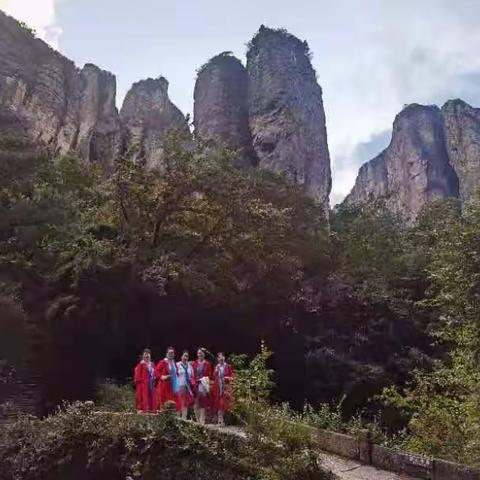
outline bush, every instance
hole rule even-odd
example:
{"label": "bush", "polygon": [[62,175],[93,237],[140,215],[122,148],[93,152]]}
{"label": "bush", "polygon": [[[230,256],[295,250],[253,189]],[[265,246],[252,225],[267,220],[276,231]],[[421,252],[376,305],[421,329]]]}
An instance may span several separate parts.
{"label": "bush", "polygon": [[311,405],[307,404],[304,407],[303,416],[303,420],[310,425],[319,428],[336,431],[341,431],[344,424],[341,409],[342,402],[339,402],[337,405],[333,406],[329,404],[325,403],[320,404],[318,408],[314,409]]}
{"label": "bush", "polygon": [[329,474],[324,470],[320,464],[311,428],[304,421],[302,416],[292,411],[287,404],[273,406],[269,404],[268,399],[270,392],[274,386],[272,379],[273,371],[267,368],[267,364],[272,352],[262,343],[260,352],[250,363],[245,356],[238,356],[230,359],[236,369],[236,376],[233,384],[234,390],[234,401],[233,412],[244,426],[247,436],[246,449],[251,462],[260,466],[261,478],[272,480],[289,479],[308,479],[317,480],[329,478]]}
{"label": "bush", "polygon": [[131,384],[129,383],[125,385],[119,385],[111,381],[106,381],[106,382],[98,385],[96,392],[96,403],[101,410],[116,412],[135,412],[135,393]]}
{"label": "bush", "polygon": [[155,417],[125,413],[97,413],[92,402],[71,404],[44,420],[24,418],[6,429],[0,437],[0,479],[7,480],[100,479],[104,480],[131,477],[146,480],[229,479],[259,478],[256,467],[248,463],[239,440],[232,435],[221,435],[216,431],[203,429],[195,424],[181,422],[168,411]]}

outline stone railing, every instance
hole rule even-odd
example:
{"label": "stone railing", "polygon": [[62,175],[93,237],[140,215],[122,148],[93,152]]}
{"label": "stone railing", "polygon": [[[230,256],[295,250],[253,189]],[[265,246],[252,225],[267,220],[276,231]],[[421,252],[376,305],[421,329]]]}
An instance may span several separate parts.
{"label": "stone railing", "polygon": [[314,432],[317,439],[319,449],[381,469],[422,479],[431,480],[480,480],[480,473],[469,467],[439,459],[411,454],[383,447],[372,442],[367,432],[355,436],[319,429]]}

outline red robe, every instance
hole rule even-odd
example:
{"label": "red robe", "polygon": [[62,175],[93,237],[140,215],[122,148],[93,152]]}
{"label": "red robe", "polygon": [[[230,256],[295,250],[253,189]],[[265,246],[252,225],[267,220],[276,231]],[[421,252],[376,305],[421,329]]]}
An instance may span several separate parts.
{"label": "red robe", "polygon": [[210,408],[212,403],[212,397],[211,390],[207,396],[199,395],[198,391],[198,387],[200,383],[200,378],[207,377],[211,380],[213,380],[213,368],[211,363],[206,360],[203,363],[203,369],[200,376],[198,371],[199,361],[195,360],[192,365],[194,372],[196,388],[196,399],[197,397],[200,408]]}
{"label": "red robe", "polygon": [[[219,365],[217,364],[214,371],[213,399],[213,406],[215,411],[221,410],[225,412],[229,410],[231,406],[232,396],[231,385],[231,381],[224,381],[223,394],[220,390]],[[230,365],[224,362],[224,377],[233,377],[233,370]]]}
{"label": "red robe", "polygon": [[[154,384],[153,384],[149,396],[149,381],[148,368],[147,364],[142,361],[136,365],[134,372],[134,379],[136,390],[136,409],[142,411],[155,411],[157,408],[157,397]],[[156,375],[156,368],[154,363],[152,361],[153,378],[155,383]]]}
{"label": "red robe", "polygon": [[172,384],[172,381],[170,377],[162,381],[162,376],[167,375],[176,375],[178,380],[178,368],[174,360],[173,362],[175,366],[173,372],[171,370],[169,360],[164,359],[159,361],[157,365],[158,391],[158,400],[159,408],[163,409],[165,403],[169,401],[175,402],[178,410],[180,410],[180,401],[178,393],[174,392]]}

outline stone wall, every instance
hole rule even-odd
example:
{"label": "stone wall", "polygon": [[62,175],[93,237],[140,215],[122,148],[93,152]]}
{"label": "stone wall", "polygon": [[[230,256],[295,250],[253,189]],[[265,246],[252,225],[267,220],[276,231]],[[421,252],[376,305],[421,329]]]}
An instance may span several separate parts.
{"label": "stone wall", "polygon": [[417,478],[429,480],[480,480],[480,473],[469,467],[439,459],[416,455],[391,449],[374,444],[369,437],[367,432],[355,436],[319,429],[315,431],[319,449],[331,453],[385,470],[411,476]]}

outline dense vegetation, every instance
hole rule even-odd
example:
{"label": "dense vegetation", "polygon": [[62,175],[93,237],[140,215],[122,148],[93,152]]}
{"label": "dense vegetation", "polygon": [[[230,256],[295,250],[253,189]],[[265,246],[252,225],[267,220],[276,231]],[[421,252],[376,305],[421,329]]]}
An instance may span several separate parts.
{"label": "dense vegetation", "polygon": [[[173,139],[166,147],[163,171],[147,171],[127,158],[119,160],[115,174],[107,177],[93,166],[83,165],[70,156],[54,163],[25,151],[21,143],[8,145],[8,155],[0,163],[0,302],[2,329],[10,328],[11,333],[0,354],[15,363],[23,347],[23,324],[36,328],[35,365],[42,378],[42,393],[47,411],[62,399],[91,399],[97,378],[126,379],[140,350],[148,343],[157,359],[168,344],[194,349],[200,344],[214,351],[255,353],[262,338],[275,353],[269,364],[276,370],[274,400],[287,400],[300,411],[305,399],[316,408],[326,402],[340,403],[346,417],[361,411],[365,419],[380,415],[380,424],[391,433],[400,432],[397,442],[411,450],[475,464],[480,463],[479,301],[480,204],[477,199],[462,208],[454,199],[428,205],[414,226],[406,226],[378,201],[332,211],[328,228],[321,208],[303,195],[301,189],[270,173],[237,167],[232,152],[214,151],[199,144],[185,151]],[[339,419],[332,410],[333,424]],[[4,362],[2,371],[11,372]]]}
{"label": "dense vegetation", "polygon": [[250,364],[245,358],[237,357],[238,375],[235,382],[235,414],[244,427],[245,436],[215,430],[179,420],[173,407],[156,416],[131,413],[132,388],[105,385],[99,390],[98,407],[91,402],[67,404],[55,414],[43,420],[24,418],[7,428],[0,436],[0,477],[6,480],[62,479],[66,478],[99,479],[135,478],[144,479],[229,479],[290,480],[301,478],[307,480],[325,480],[333,477],[322,468],[315,452],[315,443],[313,434],[288,407],[271,408],[266,400],[272,385],[271,372],[265,365],[271,353],[263,347],[261,352]]}

